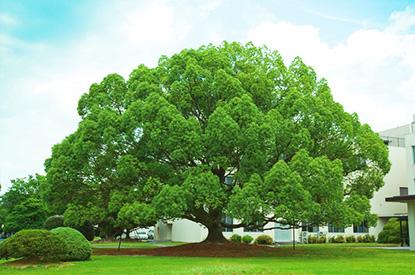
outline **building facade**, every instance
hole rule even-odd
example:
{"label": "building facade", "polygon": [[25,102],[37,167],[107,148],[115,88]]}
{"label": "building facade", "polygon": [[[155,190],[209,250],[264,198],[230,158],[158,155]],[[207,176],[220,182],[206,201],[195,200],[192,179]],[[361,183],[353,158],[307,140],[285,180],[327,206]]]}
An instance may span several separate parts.
{"label": "building facade", "polygon": [[[263,231],[257,229],[254,233],[243,228],[229,229],[225,228],[223,232],[224,236],[228,239],[232,234],[257,236],[263,234],[269,235],[276,243],[288,243],[294,240],[297,242],[306,242],[309,235],[324,235],[328,238],[339,235],[348,236],[353,235],[356,237],[360,235],[370,234],[376,237],[382,230],[388,219],[394,217],[398,218],[407,217],[408,209],[406,203],[393,203],[385,201],[386,198],[409,192],[414,195],[413,211],[415,216],[415,170],[412,159],[414,150],[411,144],[415,144],[415,133],[411,134],[411,124],[383,131],[379,133],[382,138],[388,146],[389,150],[389,159],[392,164],[390,172],[384,177],[384,186],[378,190],[370,201],[372,212],[378,216],[378,220],[376,226],[372,227],[368,227],[364,224],[341,228],[330,225],[315,227],[306,227],[293,230],[291,229],[275,229]],[[155,240],[167,240],[185,242],[202,242],[206,237],[208,232],[206,228],[202,225],[186,219],[178,219],[167,223],[159,222],[155,225]],[[280,225],[276,223],[268,223],[265,228],[275,227]],[[231,222],[235,223],[239,222],[228,217],[227,223]],[[413,223],[413,230],[415,234],[415,217]]]}

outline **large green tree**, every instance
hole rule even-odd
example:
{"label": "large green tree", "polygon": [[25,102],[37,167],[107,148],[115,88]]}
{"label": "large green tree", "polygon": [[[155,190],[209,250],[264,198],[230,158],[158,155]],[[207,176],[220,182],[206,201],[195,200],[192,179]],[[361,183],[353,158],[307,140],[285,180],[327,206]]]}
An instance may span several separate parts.
{"label": "large green tree", "polygon": [[[383,184],[383,178],[390,168],[387,149],[377,134],[367,125],[360,123],[357,115],[347,113],[340,104],[334,101],[326,80],[318,79],[313,69],[296,57],[287,68],[279,54],[264,47],[225,42],[220,46],[209,45],[194,49],[186,49],[170,57],[162,56],[157,67],[151,68],[141,65],[132,72],[127,80],[116,74],[107,75],[101,83],[92,85],[88,93],[84,94],[79,101],[78,112],[82,119],[77,130],[53,148],[52,156],[46,163],[48,185],[47,200],[51,209],[58,214],[65,211],[75,212],[80,223],[88,220],[100,226],[108,237],[123,228],[150,224],[159,219],[163,220],[186,218],[204,225],[209,229],[207,241],[223,241],[222,227],[260,227],[272,222],[297,227],[303,224],[321,224],[330,223],[344,225],[371,219],[369,199]],[[226,214],[241,221],[233,225],[223,223],[222,218]]]}

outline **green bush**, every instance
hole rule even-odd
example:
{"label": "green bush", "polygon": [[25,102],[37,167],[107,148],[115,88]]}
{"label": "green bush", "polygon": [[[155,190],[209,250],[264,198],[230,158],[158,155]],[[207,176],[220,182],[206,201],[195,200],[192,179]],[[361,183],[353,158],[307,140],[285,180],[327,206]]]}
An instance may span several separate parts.
{"label": "green bush", "polygon": [[307,239],[308,241],[306,242],[310,244],[317,243],[317,236],[315,235],[308,235]]}
{"label": "green bush", "polygon": [[335,236],[331,236],[328,241],[330,243],[335,243]]}
{"label": "green bush", "polygon": [[234,234],[230,237],[230,241],[236,243],[241,243],[242,238],[241,236],[237,234]]}
{"label": "green bush", "polygon": [[271,237],[267,235],[263,234],[264,235],[260,235],[255,239],[255,243],[257,244],[264,245],[270,245],[274,242],[273,241],[272,237]]}
{"label": "green bush", "polygon": [[30,229],[26,230],[22,230],[18,232],[11,237],[7,239],[0,244],[0,258],[17,258],[34,259],[42,261],[49,261],[60,260],[64,258],[67,250],[65,241],[60,237],[49,231],[41,229]]}
{"label": "green bush", "polygon": [[345,241],[345,237],[342,235],[338,235],[335,237],[334,238],[332,242],[335,243],[344,243]]}
{"label": "green bush", "polygon": [[51,232],[57,235],[62,238],[65,242],[67,248],[65,256],[63,260],[69,261],[73,260],[78,261],[87,260],[90,258],[92,251],[91,246],[87,239],[78,231],[72,228],[66,227],[57,227],[59,228],[52,229]]}
{"label": "green bush", "polygon": [[313,244],[318,243],[326,243],[327,241],[326,235],[316,236],[318,235],[308,235],[308,239],[307,243]]}
{"label": "green bush", "polygon": [[349,243],[355,243],[356,241],[356,237],[352,235],[346,237],[346,242]]}
{"label": "green bush", "polygon": [[364,234],[366,235],[362,236],[362,242],[367,243],[375,242],[375,238],[374,236],[369,234]]}
{"label": "green bush", "polygon": [[63,227],[64,225],[64,217],[61,215],[54,215],[47,218],[43,225],[43,228],[47,230],[51,230],[58,227]]}
{"label": "green bush", "polygon": [[253,239],[253,237],[249,235],[244,235],[242,238],[242,242],[246,244],[248,244],[252,243]]}
{"label": "green bush", "polygon": [[401,241],[399,220],[395,218],[392,218],[388,220],[383,229],[378,235],[377,243],[400,243]]}

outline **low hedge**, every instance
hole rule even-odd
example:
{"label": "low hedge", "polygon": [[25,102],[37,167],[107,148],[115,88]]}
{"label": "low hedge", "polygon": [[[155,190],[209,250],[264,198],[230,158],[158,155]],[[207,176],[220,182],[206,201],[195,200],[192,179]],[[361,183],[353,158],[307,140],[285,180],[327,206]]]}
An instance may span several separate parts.
{"label": "low hedge", "polygon": [[355,243],[356,241],[356,237],[352,235],[348,236],[346,236],[346,242],[349,243]]}
{"label": "low hedge", "polygon": [[374,242],[376,241],[375,236],[368,234],[364,234],[366,235],[361,235],[357,237],[357,242],[362,243],[369,243]]}
{"label": "low hedge", "polygon": [[242,242],[246,244],[248,244],[252,243],[253,239],[253,237],[249,235],[244,235],[242,238]]}
{"label": "low hedge", "polygon": [[338,236],[333,236],[329,238],[329,243],[344,243],[346,242],[346,238],[342,235],[336,235]]}
{"label": "low hedge", "polygon": [[242,238],[241,236],[237,234],[234,234],[230,237],[230,241],[236,243],[241,243]]}
{"label": "low hedge", "polygon": [[318,236],[316,235],[312,236],[314,235],[309,235],[308,238],[307,243],[313,244],[314,243],[325,243],[327,242],[327,238],[326,235],[322,235]]}
{"label": "low hedge", "polygon": [[49,231],[41,229],[30,229],[26,230],[22,230],[18,232],[11,237],[7,239],[0,244],[0,258],[8,259],[9,258],[16,258],[33,259],[41,261],[57,261],[64,258],[66,254],[67,248],[65,241],[59,236]]}
{"label": "low hedge", "polygon": [[274,242],[273,241],[272,237],[271,237],[267,235],[263,234],[264,235],[259,235],[255,240],[255,244],[266,245],[270,245]]}
{"label": "low hedge", "polygon": [[59,228],[52,229],[51,232],[62,238],[65,241],[67,249],[65,255],[61,260],[70,261],[80,261],[87,260],[90,258],[92,251],[91,246],[87,239],[85,238],[83,234],[76,230],[72,228],[66,227],[57,227]]}

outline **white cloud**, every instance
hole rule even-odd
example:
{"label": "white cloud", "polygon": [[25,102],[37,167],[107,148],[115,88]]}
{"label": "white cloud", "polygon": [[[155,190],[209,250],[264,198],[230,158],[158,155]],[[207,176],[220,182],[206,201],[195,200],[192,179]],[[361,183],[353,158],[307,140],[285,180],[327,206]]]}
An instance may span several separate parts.
{"label": "white cloud", "polygon": [[211,0],[209,1],[203,2],[200,6],[200,11],[199,13],[200,15],[205,17],[215,10],[220,6],[221,6],[224,0]]}
{"label": "white cloud", "polygon": [[390,25],[383,30],[375,29],[361,29],[351,33],[344,43],[331,46],[321,40],[318,28],[310,25],[297,25],[287,22],[264,22],[248,30],[247,38],[257,44],[266,44],[271,48],[279,50],[284,59],[289,62],[296,56],[300,56],[308,64],[315,68],[319,76],[328,79],[336,100],[345,106],[346,110],[350,112],[357,112],[363,122],[369,123],[376,130],[381,130],[407,123],[414,112],[413,107],[415,103],[414,93],[415,89],[415,35],[402,33],[403,29],[414,23],[411,18],[415,16],[413,9],[408,9],[402,13],[395,13],[391,16]]}
{"label": "white cloud", "polygon": [[390,19],[389,18],[390,23],[386,31],[390,31],[396,33],[404,33],[408,31],[413,27],[415,26],[415,5],[410,5],[405,8],[405,10],[401,11],[396,11],[391,14]]}

